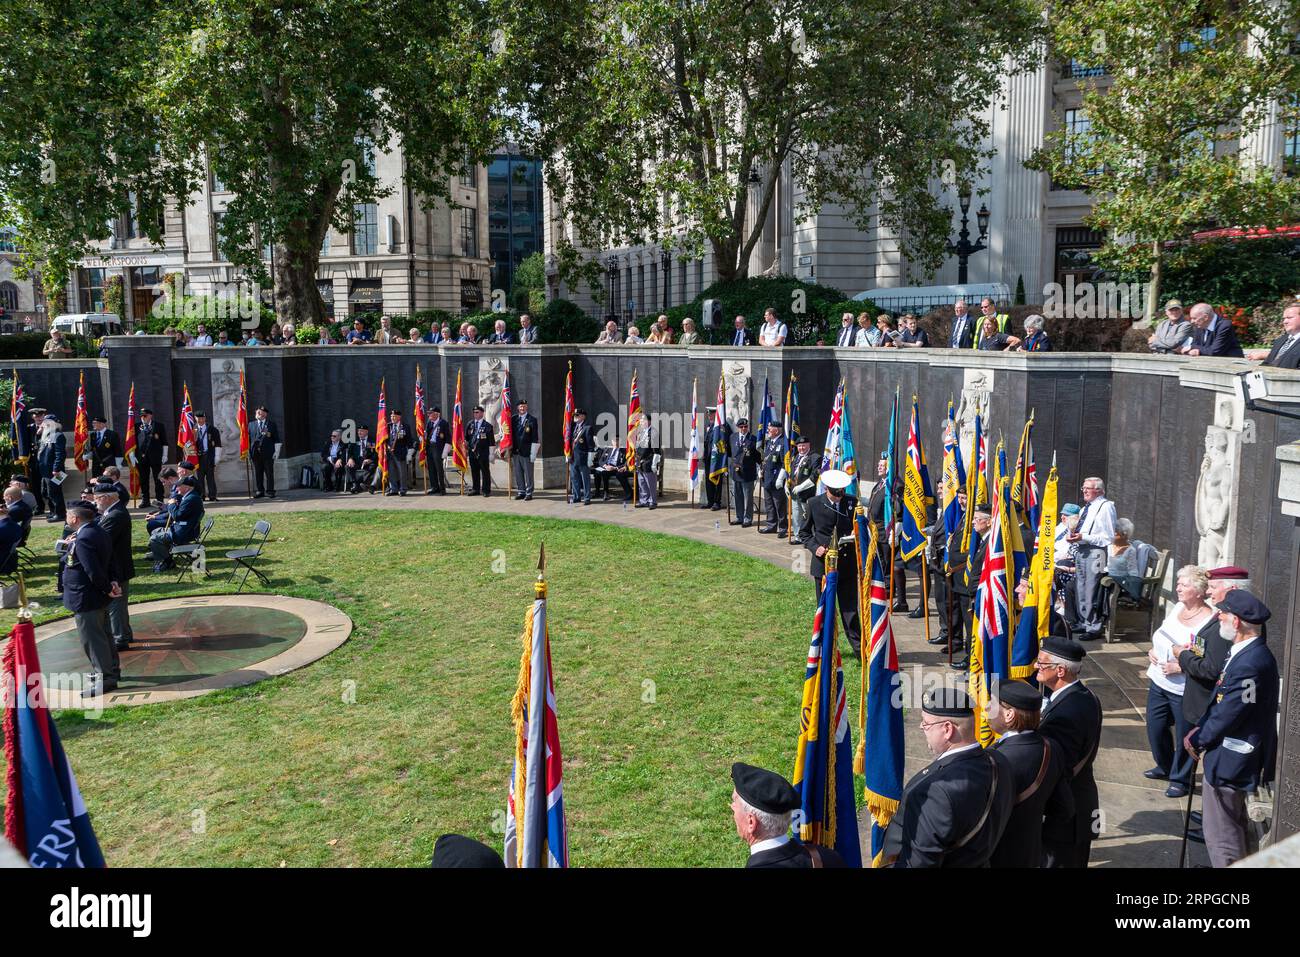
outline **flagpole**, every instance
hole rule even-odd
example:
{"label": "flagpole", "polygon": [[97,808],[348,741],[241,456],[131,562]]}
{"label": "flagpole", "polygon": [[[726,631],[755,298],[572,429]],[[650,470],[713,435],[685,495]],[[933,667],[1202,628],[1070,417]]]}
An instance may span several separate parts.
{"label": "flagpole", "polygon": [[927,582],[929,575],[929,570],[927,566],[925,551],[921,552],[920,573],[922,597],[922,606],[923,616],[925,623],[925,632],[927,644],[931,636],[931,632],[928,611],[928,595]]}

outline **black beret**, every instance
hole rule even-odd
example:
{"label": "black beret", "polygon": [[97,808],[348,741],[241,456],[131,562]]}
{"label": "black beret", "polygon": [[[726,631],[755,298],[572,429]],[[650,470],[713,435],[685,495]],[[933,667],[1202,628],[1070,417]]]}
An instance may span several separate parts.
{"label": "black beret", "polygon": [[1042,692],[1024,680],[1003,680],[997,683],[993,695],[1001,704],[1021,710],[1030,711],[1040,711],[1042,704]]}
{"label": "black beret", "polygon": [[791,812],[799,808],[801,803],[799,794],[781,775],[768,770],[737,762],[732,765],[732,777],[736,793],[750,806],[769,813],[781,814]]}
{"label": "black beret", "polygon": [[484,407],[480,405],[475,405],[472,411],[477,412],[485,412]]}
{"label": "black beret", "polygon": [[1236,588],[1229,591],[1217,605],[1217,611],[1234,615],[1246,622],[1253,624],[1261,624],[1267,621],[1271,616],[1271,612],[1261,601],[1244,589]]}
{"label": "black beret", "polygon": [[505,865],[501,857],[495,850],[480,842],[458,834],[445,834],[436,839],[431,864],[433,868],[473,868],[504,869]]}
{"label": "black beret", "polygon": [[97,415],[92,417],[91,422],[102,422],[106,424],[107,420],[101,416]]}
{"label": "black beret", "polygon": [[176,465],[177,469],[184,468],[191,471],[195,471],[197,468],[197,463],[186,459],[177,462]]}
{"label": "black beret", "polygon": [[93,487],[94,494],[118,494],[118,486],[112,482],[101,481]]}
{"label": "black beret", "polygon": [[183,485],[190,488],[198,488],[198,478],[191,475],[183,478],[178,481],[178,485]]}
{"label": "black beret", "polygon": [[747,418],[742,417],[737,420],[737,427],[744,426],[748,426],[749,423]]}
{"label": "black beret", "polygon": [[971,699],[965,689],[952,686],[944,686],[927,691],[922,700],[922,710],[926,713],[938,716],[954,718],[973,717],[974,707]]}
{"label": "black beret", "polygon": [[196,411],[192,414],[194,414],[195,418],[206,418],[206,413],[203,411]]}
{"label": "black beret", "polygon": [[1042,642],[1041,649],[1050,654],[1075,663],[1081,662],[1087,656],[1087,651],[1081,643],[1073,639],[1059,636],[1050,636]]}
{"label": "black beret", "polygon": [[802,444],[807,443],[811,444],[811,437],[800,434],[796,440],[796,444]]}
{"label": "black beret", "polygon": [[70,510],[79,509],[93,512],[97,511],[97,506],[95,502],[82,499],[78,499],[67,503],[66,508]]}
{"label": "black beret", "polygon": [[147,407],[141,409],[141,415],[152,415],[153,411]]}

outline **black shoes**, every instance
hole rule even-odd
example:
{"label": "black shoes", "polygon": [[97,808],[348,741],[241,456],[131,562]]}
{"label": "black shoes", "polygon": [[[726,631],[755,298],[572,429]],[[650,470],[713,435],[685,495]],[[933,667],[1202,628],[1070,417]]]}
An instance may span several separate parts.
{"label": "black shoes", "polygon": [[775,529],[769,526],[760,526],[758,530],[759,534],[773,534],[775,531]]}
{"label": "black shoes", "polygon": [[1168,780],[1169,774],[1158,767],[1153,767],[1142,773],[1144,777],[1151,780]]}
{"label": "black shoes", "polygon": [[265,493],[260,491],[254,494],[254,499],[259,499],[265,497]]}
{"label": "black shoes", "polygon": [[1171,783],[1165,792],[1165,797],[1174,799],[1186,797],[1188,793],[1188,789],[1186,785],[1175,783]]}
{"label": "black shoes", "polygon": [[115,647],[119,652],[124,651],[129,649],[131,642],[125,639],[117,639],[115,642]]}
{"label": "black shoes", "polygon": [[928,639],[928,644],[935,645],[946,645],[948,640],[947,634],[939,634]]}
{"label": "black shoes", "polygon": [[465,493],[468,496],[476,496],[480,493],[476,490],[471,490]]}
{"label": "black shoes", "polygon": [[907,616],[911,619],[921,619],[926,617],[926,612],[924,608],[919,607],[911,611]]}
{"label": "black shoes", "polygon": [[741,524],[741,521],[738,519],[729,520],[729,525],[735,526]]}
{"label": "black shoes", "polygon": [[749,522],[745,522],[741,523],[743,528],[749,528],[753,525],[752,521],[747,521]]}
{"label": "black shoes", "polygon": [[533,496],[531,493],[525,495],[524,498],[525,501],[529,501],[533,500]]}
{"label": "black shoes", "polygon": [[909,606],[904,602],[896,602],[891,609],[891,613],[900,613],[909,611]]}

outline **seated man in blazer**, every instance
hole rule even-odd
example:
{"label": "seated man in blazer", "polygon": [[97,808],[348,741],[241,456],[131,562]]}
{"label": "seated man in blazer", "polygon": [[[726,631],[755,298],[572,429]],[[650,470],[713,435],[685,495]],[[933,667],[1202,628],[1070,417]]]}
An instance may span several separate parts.
{"label": "seated man in blazer", "polygon": [[1282,321],[1284,333],[1274,341],[1270,349],[1251,350],[1245,356],[1252,360],[1262,360],[1264,365],[1278,368],[1293,369],[1300,369],[1300,301],[1288,303],[1284,308]]}
{"label": "seated man in blazer", "polygon": [[1216,314],[1212,306],[1202,301],[1191,308],[1189,317],[1193,326],[1192,343],[1183,353],[1190,356],[1242,358],[1244,354],[1232,323]]}
{"label": "seated man in blazer", "polygon": [[617,480],[622,488],[624,502],[630,502],[632,497],[629,474],[626,464],[626,450],[615,440],[611,439],[610,448],[596,450],[592,474],[596,494],[602,500],[608,500],[611,480]]}
{"label": "seated man in blazer", "polygon": [[198,491],[198,479],[190,475],[176,484],[181,497],[172,509],[169,522],[163,527],[151,532],[149,540],[149,548],[155,573],[176,567],[171,555],[172,546],[191,543],[197,538],[204,511],[202,499]]}

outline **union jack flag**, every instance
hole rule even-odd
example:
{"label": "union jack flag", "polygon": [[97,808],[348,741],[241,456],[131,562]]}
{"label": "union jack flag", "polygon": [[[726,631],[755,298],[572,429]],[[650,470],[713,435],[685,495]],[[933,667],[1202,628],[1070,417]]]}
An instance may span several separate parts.
{"label": "union jack flag", "polygon": [[1004,495],[1007,479],[1001,478],[1002,486],[992,498],[992,522],[989,533],[986,553],[975,598],[975,639],[970,658],[969,692],[980,705],[977,709],[977,731],[981,744],[987,746],[994,739],[983,712],[983,706],[987,703],[990,689],[1011,676],[1011,638],[1016,628],[1008,578],[1008,518]]}
{"label": "union jack flag", "polygon": [[461,373],[458,369],[452,420],[452,457],[454,467],[463,473],[468,471],[468,453],[463,418],[462,401]]}
{"label": "union jack flag", "polygon": [[541,579],[535,585],[535,603],[525,618],[523,637],[524,649],[517,688],[511,707],[516,733],[515,757],[508,797],[504,854],[506,867],[568,867],[567,829],[562,790],[562,764],[549,637],[546,624],[547,586]]}
{"label": "union jack flag", "polygon": [[193,449],[196,442],[196,423],[187,384],[184,384],[182,401],[177,432],[177,445],[182,454],[188,455]]}
{"label": "union jack flag", "polygon": [[14,458],[20,458],[29,454],[29,450],[25,448],[22,424],[22,417],[25,412],[26,404],[25,395],[16,368],[14,374],[14,382],[11,400],[11,419],[10,434]]}
{"label": "union jack flag", "polygon": [[873,867],[884,866],[883,849],[885,832],[901,800],[905,752],[902,708],[894,703],[894,691],[899,681],[899,664],[890,616],[889,590],[878,541],[879,526],[870,526],[865,509],[859,505],[855,519],[860,568],[870,570],[870,577],[861,576],[860,587],[867,595],[860,595],[860,607],[868,607],[870,632],[866,669],[865,694],[860,712],[864,783],[864,802],[872,818],[871,849]]}
{"label": "union jack flag", "polygon": [[[839,469],[847,473],[852,479],[846,490],[846,495],[857,496],[857,487],[855,457],[848,407],[846,401],[846,383],[842,380],[837,390],[833,404],[824,451],[819,474],[829,469]],[[825,490],[819,479],[818,486],[818,494]]]}

